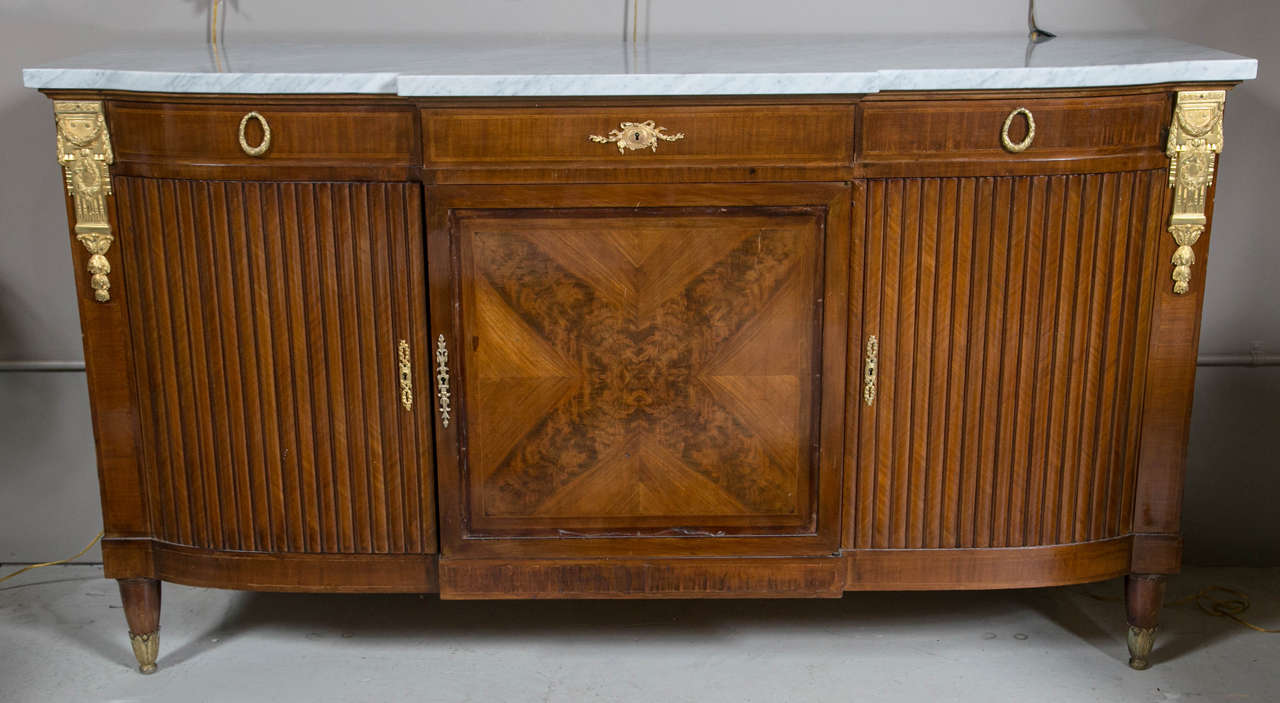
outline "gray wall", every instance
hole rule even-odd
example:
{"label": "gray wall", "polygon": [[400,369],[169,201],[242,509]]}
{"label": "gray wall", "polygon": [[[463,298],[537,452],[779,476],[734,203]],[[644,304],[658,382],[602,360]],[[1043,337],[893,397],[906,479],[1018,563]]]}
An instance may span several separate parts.
{"label": "gray wall", "polygon": [[[67,0],[60,3],[0,1],[0,360],[81,359],[71,264],[48,100],[20,86],[20,67],[86,51],[148,41],[202,41],[209,0]],[[1040,0],[1040,24],[1057,32],[1139,30],[1172,36],[1261,59],[1261,78],[1237,88],[1230,96],[1201,345],[1204,354],[1245,354],[1254,344],[1271,353],[1280,352],[1280,240],[1274,233],[1276,186],[1280,181],[1280,80],[1279,4],[1271,0]],[[1189,458],[1185,521],[1189,562],[1280,565],[1280,512],[1272,508],[1280,485],[1273,433],[1280,432],[1280,368],[1200,368]],[[51,560],[76,552],[101,526],[83,373],[0,373],[0,562]],[[225,35],[230,43],[262,32],[336,36],[489,32],[622,34],[624,0],[361,0],[227,0]],[[782,4],[757,0],[640,0],[640,30],[657,36],[681,33],[948,32],[1022,31],[1025,0],[803,0]]]}

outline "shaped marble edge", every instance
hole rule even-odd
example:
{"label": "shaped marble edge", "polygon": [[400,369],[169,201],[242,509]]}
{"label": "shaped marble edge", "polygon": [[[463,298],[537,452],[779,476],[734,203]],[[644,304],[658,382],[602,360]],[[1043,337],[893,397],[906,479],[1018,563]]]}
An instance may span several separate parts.
{"label": "shaped marble edge", "polygon": [[360,73],[226,73],[68,68],[32,68],[23,70],[24,85],[29,88],[46,89],[72,89],[172,93],[278,94],[395,94],[398,74],[394,72]]}
{"label": "shaped marble edge", "polygon": [[673,37],[634,47],[598,38],[518,39],[495,37],[443,37],[361,44],[298,44],[261,42],[229,47],[159,46],[99,52],[23,71],[24,85],[33,88],[229,94],[397,94],[408,97],[722,95],[777,94],[861,94],[885,91],[1045,88],[1234,81],[1256,78],[1256,60],[1169,39],[1138,34],[1064,36],[1030,48],[1019,35],[961,36]]}
{"label": "shaped marble edge", "polygon": [[1238,60],[1224,60],[1189,62],[1166,62],[1145,64],[982,69],[939,69],[887,70],[878,72],[878,91],[939,90],[971,90],[1038,89],[1140,85],[1168,83],[1225,82],[1255,79],[1257,71],[1257,60],[1242,58]]}
{"label": "shaped marble edge", "polygon": [[397,80],[397,93],[402,96],[477,97],[492,96],[527,97],[578,96],[634,96],[787,94],[845,94],[874,93],[880,88],[876,72],[859,73],[738,73],[515,75],[402,75]]}

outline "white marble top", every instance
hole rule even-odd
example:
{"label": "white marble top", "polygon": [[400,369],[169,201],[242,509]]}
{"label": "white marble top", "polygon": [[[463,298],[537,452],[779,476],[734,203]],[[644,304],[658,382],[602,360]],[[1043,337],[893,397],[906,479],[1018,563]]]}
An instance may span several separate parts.
{"label": "white marble top", "polygon": [[675,37],[629,45],[614,38],[476,36],[345,44],[337,42],[307,44],[263,41],[226,46],[140,47],[101,52],[24,70],[24,84],[31,88],[117,90],[187,93],[381,93],[411,96],[577,96],[867,93],[896,90],[1052,88],[1254,79],[1256,60],[1164,38],[1133,34],[1064,35],[1029,49],[1022,35],[903,36]]}

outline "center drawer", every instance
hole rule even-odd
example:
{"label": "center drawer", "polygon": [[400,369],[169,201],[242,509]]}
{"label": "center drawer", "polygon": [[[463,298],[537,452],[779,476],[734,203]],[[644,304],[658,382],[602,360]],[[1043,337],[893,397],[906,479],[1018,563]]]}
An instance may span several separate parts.
{"label": "center drawer", "polygon": [[449,109],[423,108],[422,113],[425,167],[476,168],[502,165],[552,167],[579,165],[586,167],[639,167],[659,165],[770,165],[831,166],[851,164],[853,152],[854,109],[850,104],[685,106],[666,104],[661,106],[555,107]]}

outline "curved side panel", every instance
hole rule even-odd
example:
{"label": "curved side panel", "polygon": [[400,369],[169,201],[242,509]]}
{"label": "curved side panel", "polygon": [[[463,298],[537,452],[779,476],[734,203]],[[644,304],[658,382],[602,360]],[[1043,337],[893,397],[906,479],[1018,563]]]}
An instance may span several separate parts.
{"label": "curved side panel", "polygon": [[438,591],[437,558],[432,554],[342,554],[235,552],[196,548],[143,538],[107,538],[102,541],[105,577],[110,578],[152,578],[189,586],[265,591],[298,592],[338,592],[425,593]]}
{"label": "curved side panel", "polygon": [[1068,585],[1109,579],[1129,572],[1133,537],[1126,537],[1065,545],[1030,547],[970,549],[858,550],[845,552],[848,568],[845,590],[954,590],[1020,588]]}
{"label": "curved side panel", "polygon": [[[115,579],[123,565],[130,572],[190,586],[268,591],[413,593],[439,591],[438,562],[435,555],[274,554],[212,551],[147,540],[110,540],[103,543],[114,565],[107,576]],[[1104,580],[1128,573],[1134,537],[1126,537],[1067,545],[1033,547],[936,550],[859,550],[846,552],[845,591],[895,590],[968,590],[1060,586]],[[537,566],[536,559],[507,562],[507,568]],[[687,559],[656,560],[669,565],[698,565]],[[452,562],[455,569],[467,563],[489,566],[489,562],[464,560]],[[742,566],[755,560],[721,560],[725,565]],[[767,588],[746,589],[761,595],[778,594]],[[496,592],[479,597],[497,597]]]}
{"label": "curved side panel", "polygon": [[157,575],[161,580],[191,586],[239,589],[256,591],[420,593],[438,591],[437,562],[435,555],[397,554],[364,555],[360,554],[280,554],[216,552],[155,542],[154,553]]}

